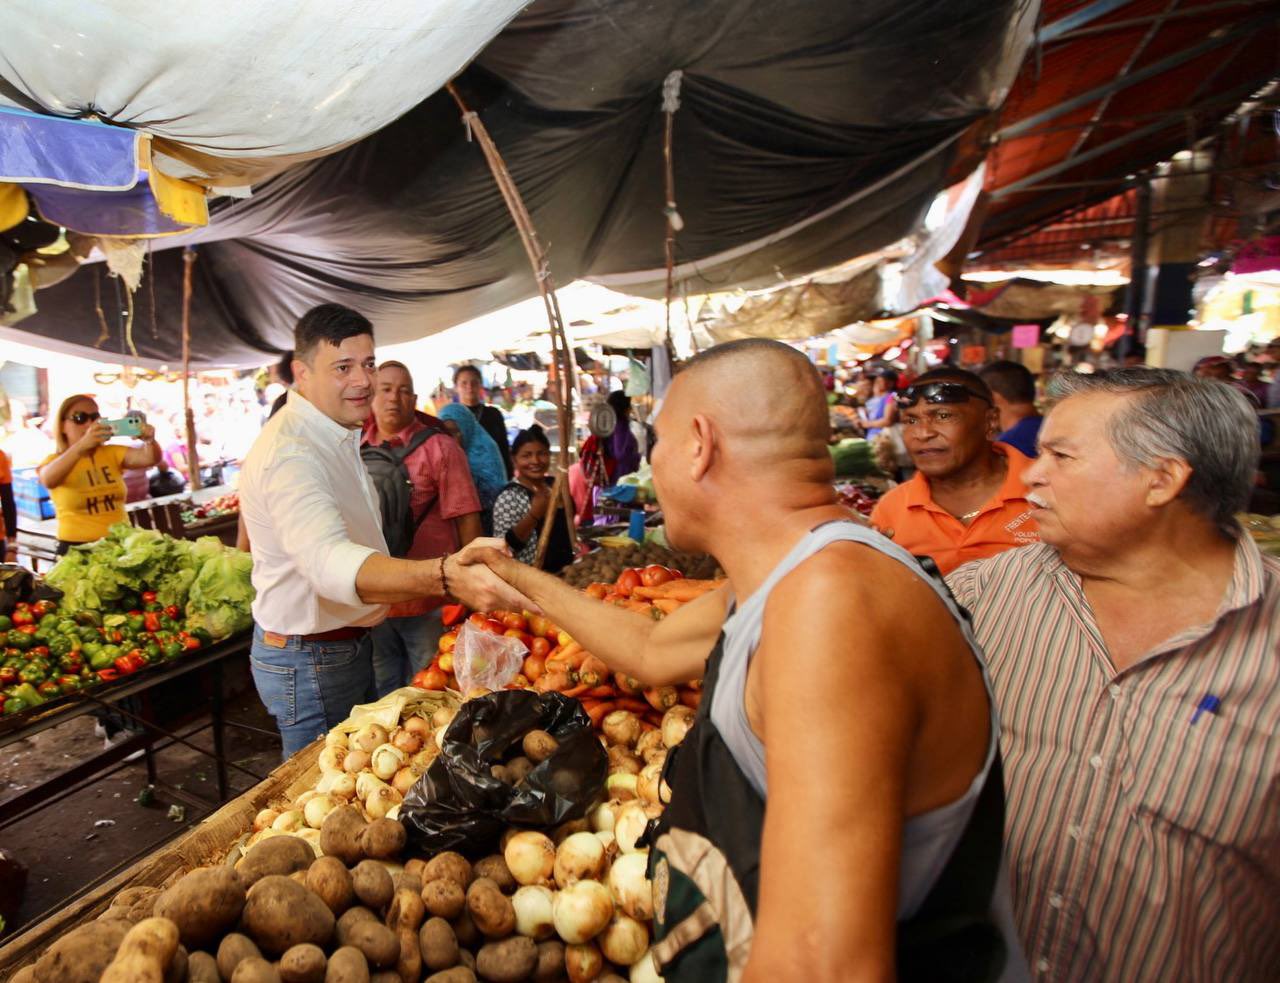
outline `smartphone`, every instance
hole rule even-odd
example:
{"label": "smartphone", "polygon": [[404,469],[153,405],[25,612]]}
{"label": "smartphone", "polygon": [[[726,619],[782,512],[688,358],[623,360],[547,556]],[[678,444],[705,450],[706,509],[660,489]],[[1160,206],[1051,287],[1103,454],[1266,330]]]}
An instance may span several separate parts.
{"label": "smartphone", "polygon": [[136,437],[140,435],[145,424],[145,417],[140,413],[132,413],[120,419],[101,421],[111,428],[113,435],[118,436]]}

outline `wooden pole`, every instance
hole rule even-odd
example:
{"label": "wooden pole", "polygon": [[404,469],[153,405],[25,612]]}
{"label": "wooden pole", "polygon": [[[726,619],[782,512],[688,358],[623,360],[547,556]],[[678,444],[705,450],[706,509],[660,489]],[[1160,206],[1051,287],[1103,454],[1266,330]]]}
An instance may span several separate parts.
{"label": "wooden pole", "polygon": [[184,263],[182,309],[182,353],[183,363],[182,390],[190,487],[193,492],[202,488],[197,447],[197,437],[194,416],[190,403],[189,389],[190,373],[190,310],[193,287],[193,268],[196,258],[196,252],[188,245],[183,252]]}
{"label": "wooden pole", "polygon": [[557,509],[564,507],[571,538],[575,540],[573,512],[561,490],[566,487],[571,447],[573,443],[572,414],[575,379],[572,351],[569,345],[547,257],[522,197],[501,155],[479,116],[468,107],[453,84],[447,83],[446,88],[459,107],[469,137],[479,144],[515,224],[531,265],[548,320],[552,343],[552,358],[558,370],[556,384],[550,387],[557,411],[560,445],[550,507],[542,524],[534,566],[542,567]]}
{"label": "wooden pole", "polygon": [[671,335],[671,308],[674,292],[675,245],[677,233],[683,228],[683,222],[677,209],[675,186],[673,151],[674,117],[680,105],[679,98],[682,76],[681,70],[673,70],[664,81],[662,106],[665,118],[663,148],[666,231],[664,242],[666,274],[665,283],[665,328],[664,345],[673,364],[677,359]]}

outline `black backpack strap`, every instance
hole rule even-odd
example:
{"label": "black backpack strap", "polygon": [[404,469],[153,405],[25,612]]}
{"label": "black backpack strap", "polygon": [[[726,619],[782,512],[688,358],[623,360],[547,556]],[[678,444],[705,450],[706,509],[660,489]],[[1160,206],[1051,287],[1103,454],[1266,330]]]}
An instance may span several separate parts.
{"label": "black backpack strap", "polygon": [[[396,461],[397,465],[403,467],[406,460],[410,456],[434,436],[441,435],[449,436],[448,432],[443,429],[427,422],[422,430],[413,435],[403,448],[390,449]],[[422,523],[435,505],[436,498],[429,500],[426,506],[413,522],[409,538],[411,546]]]}

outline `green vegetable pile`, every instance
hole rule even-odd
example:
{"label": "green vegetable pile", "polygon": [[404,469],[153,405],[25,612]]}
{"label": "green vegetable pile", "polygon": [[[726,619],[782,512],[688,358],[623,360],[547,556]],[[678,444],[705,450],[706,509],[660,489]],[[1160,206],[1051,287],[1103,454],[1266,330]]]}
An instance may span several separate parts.
{"label": "green vegetable pile", "polygon": [[255,596],[250,580],[251,556],[223,545],[216,537],[209,536],[193,541],[177,539],[122,523],[112,526],[107,536],[95,543],[73,548],[49,573],[45,581],[64,592],[60,608],[67,613],[115,611],[133,606],[129,602],[144,592],[154,592],[157,604],[184,610],[190,628],[201,628],[214,638],[222,638],[252,626],[250,606]]}
{"label": "green vegetable pile", "polygon": [[828,447],[835,467],[836,477],[862,477],[881,473],[876,461],[872,444],[865,439],[853,438],[842,440]]}

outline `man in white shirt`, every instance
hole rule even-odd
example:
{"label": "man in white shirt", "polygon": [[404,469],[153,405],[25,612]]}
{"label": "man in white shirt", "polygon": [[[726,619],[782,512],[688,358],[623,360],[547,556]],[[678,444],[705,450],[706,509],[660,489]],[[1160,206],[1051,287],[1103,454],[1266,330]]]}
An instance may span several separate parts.
{"label": "man in white shirt", "polygon": [[[378,498],[359,455],[361,428],[369,417],[376,370],[372,324],[356,311],[330,303],[307,312],[295,328],[294,388],[284,408],[266,424],[245,460],[240,483],[241,510],[253,555],[255,633],[250,662],[260,697],[279,725],[287,758],[345,718],[354,705],[374,698],[370,629],[385,618],[388,604],[425,597],[458,599],[479,610],[528,607],[528,602],[484,567],[466,563],[466,551],[424,560],[390,558],[382,532]],[[505,546],[498,540],[475,540],[468,549]]]}

